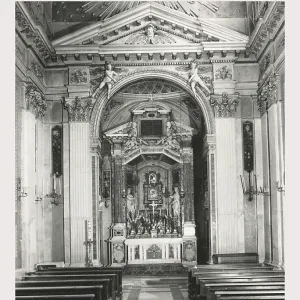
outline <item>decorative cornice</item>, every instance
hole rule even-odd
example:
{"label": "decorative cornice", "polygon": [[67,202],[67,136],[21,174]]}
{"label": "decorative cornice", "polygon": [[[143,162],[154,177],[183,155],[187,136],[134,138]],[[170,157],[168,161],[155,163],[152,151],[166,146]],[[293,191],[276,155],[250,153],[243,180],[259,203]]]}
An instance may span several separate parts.
{"label": "decorative cornice", "polygon": [[237,94],[233,95],[230,100],[228,93],[223,92],[222,95],[216,95],[212,96],[210,100],[210,104],[213,108],[214,109],[215,117],[233,117],[235,116],[236,108],[238,104],[238,100],[236,99],[240,96]]}
{"label": "decorative cornice", "polygon": [[285,1],[275,1],[273,2],[268,2],[268,7],[264,14],[262,18],[257,24],[257,29],[253,32],[249,42],[249,52],[257,56],[262,50],[267,43],[274,35],[279,28],[280,25],[284,19],[285,7]]}
{"label": "decorative cornice", "polygon": [[29,13],[27,12],[27,8],[25,4],[21,2],[16,2],[15,16],[16,22],[16,28],[20,35],[25,37],[27,41],[31,41],[35,49],[37,54],[41,56],[42,61],[46,62],[47,59],[51,57],[52,48],[50,43],[47,38],[34,22],[31,18]]}
{"label": "decorative cornice", "polygon": [[26,89],[25,95],[25,99],[26,109],[31,111],[35,116],[36,118],[41,117],[41,118],[45,116],[47,109],[47,104],[46,100],[44,96],[38,89],[35,85],[31,84],[29,84]]}
{"label": "decorative cornice", "polygon": [[68,110],[69,116],[69,120],[72,122],[89,122],[90,118],[90,113],[93,107],[93,103],[91,98],[84,99],[80,99],[79,97],[74,98],[76,99],[65,99],[64,102],[64,109]]}
{"label": "decorative cornice", "polygon": [[277,74],[273,75],[275,76],[268,77],[270,78],[266,81],[264,83],[258,90],[258,93],[257,100],[258,109],[260,112],[262,116],[270,106],[278,101],[277,92]]}

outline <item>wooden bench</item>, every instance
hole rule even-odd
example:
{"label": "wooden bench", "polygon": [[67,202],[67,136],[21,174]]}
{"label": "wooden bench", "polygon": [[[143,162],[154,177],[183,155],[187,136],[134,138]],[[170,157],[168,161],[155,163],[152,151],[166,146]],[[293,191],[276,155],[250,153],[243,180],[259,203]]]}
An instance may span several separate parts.
{"label": "wooden bench", "polygon": [[[284,291],[277,290],[271,291],[273,290],[267,291],[262,291],[264,290],[259,291],[253,290],[250,290],[246,291],[216,291],[213,296],[213,298],[207,300],[216,300],[233,299],[234,296],[238,296],[242,297],[238,299],[252,299],[248,297],[257,296],[269,296],[271,297],[266,299],[284,299],[285,293]],[[275,298],[275,296],[284,297],[282,298]],[[263,299],[261,298],[255,298],[258,299]],[[223,297],[228,297],[226,298]]]}
{"label": "wooden bench", "polygon": [[60,287],[26,287],[16,288],[15,291],[15,295],[18,296],[24,296],[57,295],[82,295],[93,294],[95,295],[94,299],[97,300],[104,300],[105,298],[104,294],[104,290],[102,286],[64,286]]}
{"label": "wooden bench", "polygon": [[215,254],[212,256],[214,265],[215,264],[220,264],[239,263],[244,263],[242,264],[249,263],[258,263],[259,261],[259,257],[257,253],[235,253],[233,254]]}
{"label": "wooden bench", "polygon": [[197,291],[200,291],[200,282],[202,279],[219,278],[236,278],[241,276],[245,277],[245,276],[249,277],[258,276],[263,277],[269,275],[279,275],[283,276],[284,272],[282,271],[276,270],[253,270],[251,273],[251,270],[227,270],[226,272],[222,271],[218,272],[216,271],[206,272],[208,271],[196,272],[194,273],[188,287],[189,294],[192,296],[197,294],[196,290]]}
{"label": "wooden bench", "polygon": [[227,286],[207,287],[205,292],[204,295],[200,295],[200,300],[202,296],[207,297],[207,299],[213,299],[213,297],[216,292],[227,291],[268,291],[266,290],[275,291],[284,291],[285,287],[284,288],[284,284],[278,285],[280,284],[274,285],[266,285],[259,284],[255,285],[251,285],[249,286],[245,285]]}
{"label": "wooden bench", "polygon": [[273,300],[278,299],[285,299],[285,295],[251,295],[233,296],[229,295],[231,296],[223,296],[219,297],[219,300],[265,300],[269,299]]}
{"label": "wooden bench", "polygon": [[117,274],[118,278],[118,283],[116,283],[120,286],[121,292],[122,290],[122,271],[118,270],[113,270],[112,268],[105,270],[107,269],[94,269],[90,268],[86,269],[74,270],[70,269],[62,270],[56,271],[58,270],[47,270],[32,272],[28,272],[25,274],[45,275],[59,275],[63,273],[64,274],[69,275],[73,275],[92,274]]}
{"label": "wooden bench", "polygon": [[104,290],[105,298],[105,300],[109,299],[115,300],[115,293],[113,293],[113,288],[111,280],[109,279],[103,278],[105,279],[87,280],[63,280],[33,281],[16,281],[15,284],[16,287],[43,287],[64,286],[74,286],[78,285],[83,286],[103,286]]}
{"label": "wooden bench", "polygon": [[92,300],[96,297],[95,296],[94,294],[88,294],[84,295],[48,295],[30,296],[17,296],[16,295],[15,300],[35,300],[33,299],[40,300],[63,300],[67,299],[74,300]]}
{"label": "wooden bench", "polygon": [[123,268],[121,267],[54,267],[55,268],[51,267],[40,270],[42,271],[52,271],[57,272],[61,271],[62,272],[77,271],[75,272],[79,271],[81,272],[86,271],[90,272],[91,271],[102,271],[100,272],[108,271],[118,274],[119,279],[119,283],[122,287],[122,276]]}
{"label": "wooden bench", "polygon": [[238,284],[247,285],[271,285],[284,284],[285,279],[283,278],[285,277],[270,277],[260,278],[262,277],[254,278],[249,277],[247,278],[227,278],[229,279],[220,278],[213,280],[201,280],[200,283],[200,291],[196,291],[196,294],[202,296],[200,295],[205,295],[205,288],[209,287],[224,286],[234,286]]}
{"label": "wooden bench", "polygon": [[118,282],[118,278],[117,274],[89,274],[73,275],[61,274],[59,275],[27,275],[22,278],[23,281],[66,281],[71,280],[75,281],[82,280],[94,280],[109,279],[111,282],[113,292],[112,293],[112,297],[115,298],[116,294],[119,298],[121,295],[121,290],[120,286]]}

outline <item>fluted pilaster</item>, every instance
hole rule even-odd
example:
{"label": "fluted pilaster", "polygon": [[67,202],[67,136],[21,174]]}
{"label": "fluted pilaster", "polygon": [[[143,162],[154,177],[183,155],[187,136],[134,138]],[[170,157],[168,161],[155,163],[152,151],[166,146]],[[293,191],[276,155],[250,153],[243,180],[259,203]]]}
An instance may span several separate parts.
{"label": "fluted pilaster", "polygon": [[71,249],[70,254],[71,265],[83,265],[86,260],[86,249],[84,243],[86,239],[85,230],[85,220],[89,220],[92,221],[92,183],[90,147],[89,128],[89,122],[72,122],[69,124],[70,132],[69,130],[70,136],[70,219],[71,223],[70,227],[71,231],[70,240],[70,245]]}

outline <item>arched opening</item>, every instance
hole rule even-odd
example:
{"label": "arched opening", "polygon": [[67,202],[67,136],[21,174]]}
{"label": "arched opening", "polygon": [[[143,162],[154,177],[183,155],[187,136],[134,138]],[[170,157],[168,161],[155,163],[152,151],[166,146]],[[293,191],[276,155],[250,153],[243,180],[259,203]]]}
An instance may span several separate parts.
{"label": "arched opening", "polygon": [[[202,107],[206,108],[205,100],[195,99],[188,90],[189,86],[185,83],[185,88],[175,80],[158,78],[152,74],[144,78],[127,80],[127,84],[119,84],[119,89],[113,87],[111,99],[105,101],[106,90],[102,92],[98,100],[98,114],[102,115],[93,119],[99,121],[97,131],[102,141],[102,153],[103,161],[101,173],[102,211],[100,218],[100,243],[101,263],[106,264],[114,263],[108,240],[112,238],[111,233],[107,228],[112,224],[124,223],[127,239],[158,237],[183,237],[185,223],[192,223],[196,225],[194,233],[197,251],[193,259],[200,263],[206,263],[209,259],[209,233],[208,188],[208,164],[204,151],[204,144],[203,140],[209,130],[213,129],[212,123],[209,117],[211,112],[204,109],[205,113],[197,101],[201,100]],[[119,191],[122,195],[117,196],[114,181],[116,168],[113,164],[115,153],[122,155],[122,177],[120,181],[121,187]],[[180,211],[178,215],[173,203],[176,196],[176,187],[178,192],[189,193],[191,217],[187,220],[185,197],[180,197]],[[141,255],[136,248],[128,248],[123,262],[141,259]],[[182,157],[190,152],[191,173],[183,171],[184,165]],[[173,253],[168,253],[170,262],[178,262],[184,260],[174,249],[170,248]],[[115,201],[122,201],[126,208],[123,217],[119,218],[117,211],[118,207]],[[149,194],[151,187],[157,193],[158,197],[151,201]],[[156,184],[151,185],[150,173],[157,177]],[[168,144],[167,137],[171,131],[174,137]],[[155,259],[159,259],[161,255],[158,250]],[[183,179],[184,174],[190,176],[188,180]],[[150,254],[146,251],[144,259]],[[158,145],[164,146],[158,150]],[[208,125],[206,119],[210,121]]]}

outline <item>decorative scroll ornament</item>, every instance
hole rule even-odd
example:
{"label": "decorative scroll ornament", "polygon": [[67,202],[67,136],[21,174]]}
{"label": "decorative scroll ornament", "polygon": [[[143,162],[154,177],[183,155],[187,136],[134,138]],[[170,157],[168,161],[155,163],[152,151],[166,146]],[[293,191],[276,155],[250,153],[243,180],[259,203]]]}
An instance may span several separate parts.
{"label": "decorative scroll ornament", "polygon": [[68,111],[70,119],[70,121],[83,122],[89,122],[90,117],[90,113],[92,109],[93,106],[92,99],[81,99],[78,97],[76,97],[75,100],[66,100],[64,104],[64,108]]}
{"label": "decorative scroll ornament", "polygon": [[82,71],[78,69],[76,69],[72,74],[71,72],[70,83],[73,84],[87,83],[87,73],[84,71]]}
{"label": "decorative scroll ornament", "polygon": [[266,81],[258,91],[258,96],[257,101],[258,109],[261,113],[262,114],[274,103],[276,103],[277,99],[277,86],[276,79],[275,77],[271,77]]}
{"label": "decorative scroll ornament", "polygon": [[125,42],[125,44],[171,44],[176,43],[176,41],[173,37],[166,33],[161,30],[157,30],[153,24],[150,24],[146,27],[144,32],[140,31],[135,34],[134,34],[128,38]]}
{"label": "decorative scroll ornament", "polygon": [[211,98],[210,101],[210,105],[214,108],[215,116],[216,117],[233,117],[235,116],[236,108],[238,104],[238,102],[236,98],[235,98],[232,100],[230,100],[228,94],[224,92],[223,92],[221,98]]}
{"label": "decorative scroll ornament", "polygon": [[232,73],[231,69],[226,66],[224,66],[216,70],[215,78],[218,80],[219,79],[226,80],[224,79],[232,80]]}
{"label": "decorative scroll ornament", "polygon": [[42,70],[39,64],[33,61],[31,63],[31,68],[33,72],[38,78],[39,79],[42,81],[43,81],[44,76],[42,72]]}
{"label": "decorative scroll ornament", "polygon": [[27,88],[25,95],[26,107],[26,109],[32,111],[34,114],[36,118],[45,116],[47,109],[47,105],[45,97],[38,91],[36,86],[30,84]]}

